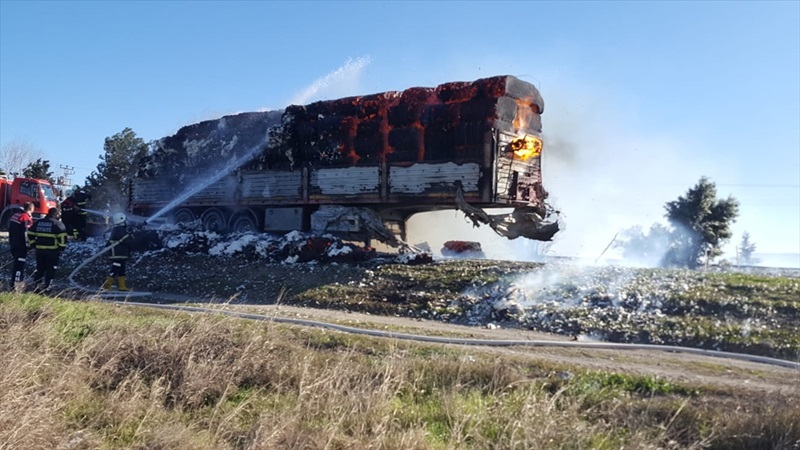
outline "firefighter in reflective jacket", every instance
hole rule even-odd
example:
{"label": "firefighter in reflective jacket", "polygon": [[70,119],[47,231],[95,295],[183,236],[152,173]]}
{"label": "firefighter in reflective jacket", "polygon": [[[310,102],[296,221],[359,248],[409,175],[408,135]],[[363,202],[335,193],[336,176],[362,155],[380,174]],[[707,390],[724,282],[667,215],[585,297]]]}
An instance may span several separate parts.
{"label": "firefighter in reflective jacket", "polygon": [[50,208],[45,218],[36,221],[28,233],[36,252],[36,270],[34,274],[34,287],[36,288],[40,282],[43,282],[43,288],[47,289],[55,276],[55,272],[58,267],[60,253],[66,248],[66,243],[67,235],[66,228],[60,220],[60,211],[56,208]]}
{"label": "firefighter in reflective jacket", "polygon": [[111,289],[116,282],[119,291],[128,291],[129,289],[126,284],[126,272],[125,274],[126,263],[130,256],[132,240],[132,234],[127,226],[125,213],[115,213],[112,218],[113,227],[109,239],[105,245],[110,248],[111,269],[108,277],[102,286],[102,289]]}
{"label": "firefighter in reflective jacket", "polygon": [[70,192],[67,198],[62,202],[60,206],[62,217],[62,221],[66,227],[69,236],[75,239],[78,239],[79,235],[78,236],[77,220],[78,213],[72,193]]}
{"label": "firefighter in reflective jacket", "polygon": [[13,259],[13,263],[11,272],[10,289],[14,290],[16,282],[23,282],[25,275],[25,270],[27,255],[29,249],[26,234],[33,224],[33,220],[30,214],[34,211],[34,205],[30,201],[24,204],[23,208],[15,212],[10,218],[8,227],[10,250]]}
{"label": "firefighter in reflective jacket", "polygon": [[86,210],[89,201],[91,201],[92,197],[81,189],[79,185],[74,185],[72,196],[76,210],[75,221],[75,227],[77,238],[81,241],[86,241],[86,229],[88,212]]}

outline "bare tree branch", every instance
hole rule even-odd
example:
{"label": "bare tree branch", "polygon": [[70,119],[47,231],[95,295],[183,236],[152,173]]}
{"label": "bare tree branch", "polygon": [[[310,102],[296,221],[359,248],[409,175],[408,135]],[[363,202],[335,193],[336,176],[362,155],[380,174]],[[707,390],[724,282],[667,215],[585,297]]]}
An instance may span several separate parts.
{"label": "bare tree branch", "polygon": [[38,159],[44,159],[44,152],[40,149],[30,142],[25,140],[16,138],[2,145],[0,149],[0,169],[4,170],[7,174],[22,174],[24,168]]}

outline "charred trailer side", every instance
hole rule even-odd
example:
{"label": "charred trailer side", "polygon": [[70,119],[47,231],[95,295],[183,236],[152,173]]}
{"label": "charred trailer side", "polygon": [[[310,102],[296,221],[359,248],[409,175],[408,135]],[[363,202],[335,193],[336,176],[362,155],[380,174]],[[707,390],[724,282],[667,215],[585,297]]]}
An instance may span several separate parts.
{"label": "charred trailer side", "polygon": [[[390,242],[395,234],[404,236],[405,222],[413,213],[458,208],[477,223],[485,223],[504,236],[549,240],[558,229],[556,222],[548,222],[547,194],[541,179],[541,115],[545,106],[536,87],[512,76],[498,76],[470,82],[446,83],[434,88],[418,88],[290,106],[284,111],[246,113],[184,127],[175,135],[161,140],[157,150],[143,160],[131,186],[130,211],[148,216],[163,208],[172,207],[171,217],[178,222],[200,220],[206,229],[221,231],[328,231],[350,238],[371,237]],[[492,215],[486,211],[497,208],[514,208],[514,213]],[[181,199],[194,185],[202,188]]]}

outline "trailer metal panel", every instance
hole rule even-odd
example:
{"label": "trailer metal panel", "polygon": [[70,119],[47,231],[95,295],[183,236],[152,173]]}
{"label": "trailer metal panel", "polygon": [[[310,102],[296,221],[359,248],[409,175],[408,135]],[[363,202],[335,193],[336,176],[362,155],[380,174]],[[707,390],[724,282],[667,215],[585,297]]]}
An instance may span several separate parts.
{"label": "trailer metal panel", "polygon": [[380,193],[380,174],[378,165],[370,167],[349,167],[317,169],[310,172],[310,192],[319,196],[360,196],[366,194],[371,194],[377,197]]}
{"label": "trailer metal panel", "polygon": [[288,207],[286,208],[268,208],[265,210],[264,221],[264,231],[280,231],[297,230],[302,229],[303,221],[303,207]]}
{"label": "trailer metal panel", "polygon": [[454,195],[453,185],[460,181],[464,193],[477,193],[479,189],[479,183],[481,176],[481,168],[479,164],[475,163],[460,164],[452,162],[444,163],[420,163],[405,167],[399,166],[390,166],[389,173],[389,198],[406,195],[433,194],[437,193]]}
{"label": "trailer metal panel", "polygon": [[263,172],[247,172],[242,175],[242,183],[241,190],[243,203],[257,203],[266,200],[279,200],[300,202],[302,199],[302,175],[301,171],[265,171]]}

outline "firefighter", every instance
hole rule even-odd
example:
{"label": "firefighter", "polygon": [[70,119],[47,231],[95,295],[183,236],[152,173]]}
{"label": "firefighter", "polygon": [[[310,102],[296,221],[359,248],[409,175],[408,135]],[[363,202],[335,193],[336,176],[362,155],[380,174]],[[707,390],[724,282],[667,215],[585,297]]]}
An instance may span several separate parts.
{"label": "firefighter", "polygon": [[119,291],[129,291],[126,282],[126,263],[130,256],[133,236],[127,225],[126,217],[124,213],[115,213],[112,217],[112,221],[113,227],[109,239],[105,245],[110,248],[111,269],[108,277],[101,288],[107,290],[114,286],[115,282]]}
{"label": "firefighter", "polygon": [[36,251],[36,262],[37,266],[34,275],[34,288],[38,289],[39,282],[43,282],[43,289],[48,289],[58,267],[60,253],[66,248],[66,243],[67,235],[66,228],[60,219],[60,211],[56,208],[50,208],[45,218],[36,221],[28,233],[32,239],[33,245]]}
{"label": "firefighter", "polygon": [[71,191],[67,191],[68,197],[61,202],[60,207],[62,216],[62,220],[67,230],[68,236],[70,236],[74,239],[78,239],[78,230],[76,226],[78,213],[74,198]]}
{"label": "firefighter", "polygon": [[72,196],[76,208],[75,225],[76,230],[75,233],[79,241],[86,241],[86,229],[88,212],[86,210],[88,203],[92,198],[90,195],[83,191],[81,187],[76,184],[73,188]]}
{"label": "firefighter", "polygon": [[34,211],[34,206],[32,202],[26,202],[21,209],[13,213],[10,218],[8,227],[10,250],[13,260],[11,272],[10,289],[14,291],[16,282],[23,282],[25,275],[25,269],[28,251],[29,251],[27,232],[33,226],[33,220],[30,214]]}

